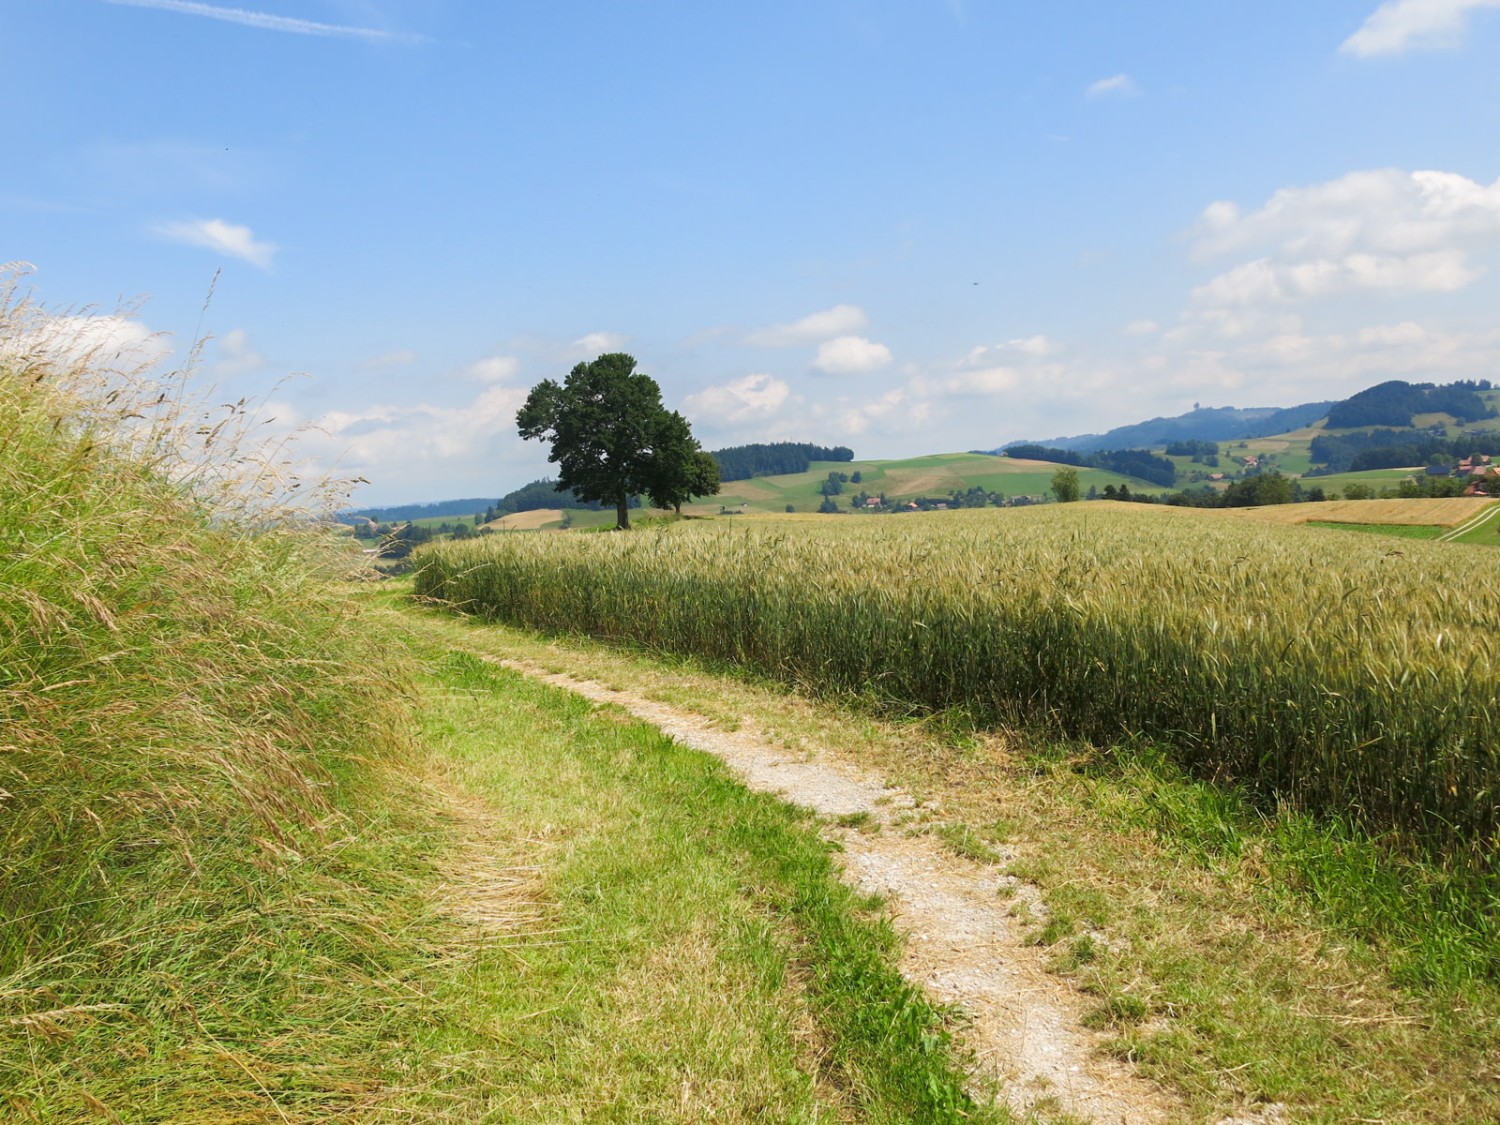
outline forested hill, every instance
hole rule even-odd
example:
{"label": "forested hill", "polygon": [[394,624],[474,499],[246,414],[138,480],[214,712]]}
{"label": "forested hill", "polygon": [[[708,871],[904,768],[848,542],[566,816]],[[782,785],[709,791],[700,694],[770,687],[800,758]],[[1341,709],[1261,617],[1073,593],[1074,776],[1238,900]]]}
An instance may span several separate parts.
{"label": "forested hill", "polygon": [[813,461],[830,461],[847,462],[853,460],[853,451],[846,447],[825,447],[808,443],[779,442],[766,444],[751,444],[710,451],[719,464],[721,481],[745,480],[757,476],[774,476],[806,472]]}
{"label": "forested hill", "polygon": [[1334,402],[1309,403],[1287,408],[1198,408],[1179,416],[1161,417],[1112,429],[1102,434],[1087,434],[1056,438],[1033,444],[1085,454],[1109,450],[1145,448],[1186,440],[1213,441],[1239,440],[1274,435],[1307,426],[1325,416]]}
{"label": "forested hill", "polygon": [[1176,478],[1176,466],[1171,460],[1142,449],[1113,450],[1086,454],[1060,448],[1025,443],[1006,446],[1005,453],[1012,458],[1052,462],[1082,467],[1097,468],[1146,480],[1164,487],[1172,487]]}
{"label": "forested hill", "polygon": [[1329,430],[1373,426],[1410,427],[1418,414],[1449,414],[1461,424],[1497,416],[1497,411],[1485,403],[1478,392],[1494,389],[1489,380],[1461,381],[1445,385],[1413,384],[1398,380],[1381,383],[1332,406],[1327,414]]}

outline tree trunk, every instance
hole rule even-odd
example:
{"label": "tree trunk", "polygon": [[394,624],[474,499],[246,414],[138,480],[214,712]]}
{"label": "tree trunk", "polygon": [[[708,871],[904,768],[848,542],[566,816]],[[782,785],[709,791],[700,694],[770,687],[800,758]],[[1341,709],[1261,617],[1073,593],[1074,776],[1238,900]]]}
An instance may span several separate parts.
{"label": "tree trunk", "polygon": [[679,518],[681,518],[682,512],[682,505],[681,501],[675,502],[675,515]]}
{"label": "tree trunk", "polygon": [[630,526],[628,512],[628,497],[622,494],[617,499],[617,530],[629,530]]}

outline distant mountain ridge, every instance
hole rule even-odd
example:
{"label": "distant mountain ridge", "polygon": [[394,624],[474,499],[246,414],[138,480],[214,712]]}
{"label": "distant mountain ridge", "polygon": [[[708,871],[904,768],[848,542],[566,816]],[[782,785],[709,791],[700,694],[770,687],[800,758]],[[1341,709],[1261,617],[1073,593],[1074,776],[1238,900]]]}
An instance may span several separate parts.
{"label": "distant mountain ridge", "polygon": [[342,512],[339,516],[359,516],[385,523],[401,522],[426,518],[456,516],[472,516],[492,504],[493,500],[485,498],[465,498],[440,501],[353,509]]}
{"label": "distant mountain ridge", "polygon": [[1085,454],[1119,449],[1148,448],[1177,441],[1229,441],[1269,436],[1305,427],[1326,416],[1337,401],[1324,401],[1303,404],[1287,408],[1268,407],[1254,408],[1198,408],[1178,416],[1157,418],[1112,429],[1102,434],[1084,434],[1032,443],[1010,442],[992,451],[997,454],[1015,444],[1035,444]]}

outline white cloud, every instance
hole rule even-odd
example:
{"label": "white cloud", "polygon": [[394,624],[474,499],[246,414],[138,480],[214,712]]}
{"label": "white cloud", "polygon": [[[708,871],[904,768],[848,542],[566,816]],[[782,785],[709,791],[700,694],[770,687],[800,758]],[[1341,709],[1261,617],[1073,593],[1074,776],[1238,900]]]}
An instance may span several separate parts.
{"label": "white cloud", "polygon": [[1204,210],[1194,231],[1195,255],[1200,258],[1250,252],[1257,255],[1212,278],[1193,291],[1193,304],[1201,319],[1223,319],[1227,310],[1285,305],[1349,292],[1380,291],[1391,293],[1452,292],[1470,285],[1486,271],[1477,259],[1488,247],[1500,246],[1500,179],[1488,186],[1452,172],[1384,170],[1354,172],[1331,182],[1279,190],[1261,208],[1247,214],[1230,201],[1216,202]]}
{"label": "white cloud", "polygon": [[1401,53],[1409,49],[1453,47],[1458,45],[1467,27],[1468,13],[1482,9],[1500,7],[1500,0],[1389,0],[1372,13],[1361,27],[1340,46],[1341,51],[1361,58]]}
{"label": "white cloud", "polygon": [[1122,73],[1093,82],[1086,90],[1086,96],[1093,98],[1108,96],[1124,97],[1137,96],[1140,92],[1139,87],[1129,75]]}
{"label": "white cloud", "polygon": [[825,373],[839,375],[868,373],[879,369],[891,363],[891,352],[887,346],[856,336],[842,336],[822,343],[813,362],[814,368]]}
{"label": "white cloud", "polygon": [[1360,330],[1357,335],[1358,343],[1369,346],[1404,347],[1424,344],[1432,339],[1432,334],[1420,325],[1409,321],[1391,325],[1368,326]]}
{"label": "white cloud", "polygon": [[1146,319],[1137,319],[1126,324],[1123,331],[1126,335],[1138,337],[1154,335],[1160,331],[1160,326],[1154,320]]}
{"label": "white cloud", "polygon": [[233,329],[217,340],[216,355],[212,370],[217,377],[226,378],[252,373],[261,370],[266,364],[265,358],[251,346],[247,333],[242,329]]}
{"label": "white cloud", "polygon": [[712,386],[689,396],[683,402],[684,411],[692,421],[702,420],[709,425],[725,426],[766,419],[775,414],[790,397],[790,388],[787,383],[768,374],[751,374],[723,385]]}
{"label": "white cloud", "polygon": [[895,388],[875,397],[846,407],[837,413],[836,422],[842,436],[855,437],[868,432],[874,424],[887,431],[896,423],[904,432],[926,424],[932,417],[932,403],[915,395],[908,388]]}
{"label": "white cloud", "polygon": [[456,484],[494,471],[492,467],[477,475],[475,465],[492,464],[504,451],[525,457],[515,426],[515,416],[529,392],[525,389],[500,385],[484,388],[471,402],[454,407],[425,403],[408,406],[377,404],[358,410],[334,410],[312,420],[296,437],[294,455],[311,460],[312,471],[363,477],[387,496],[403,494],[436,499],[441,490],[458,489],[461,495],[477,486],[473,483]]}
{"label": "white cloud", "polygon": [[359,27],[327,24],[300,18],[282,16],[250,10],[215,6],[189,0],[105,0],[111,4],[161,10],[181,14],[197,16],[259,29],[317,37],[344,38],[383,43],[416,43],[424,41],[420,36]]}
{"label": "white cloud", "polygon": [[1464,246],[1476,239],[1500,239],[1500,179],[1488,186],[1456,173],[1383,169],[1354,172],[1326,183],[1278,190],[1261,209],[1244,215],[1234,203],[1221,200],[1205,209],[1194,233],[1199,256],[1236,252],[1267,244],[1279,245],[1285,255],[1301,259],[1328,258],[1355,252],[1402,255]]}
{"label": "white cloud", "polygon": [[22,331],[9,334],[0,344],[0,357],[13,360],[25,359],[71,365],[87,360],[108,370],[129,371],[154,365],[171,353],[172,348],[164,334],[152,330],[133,317],[111,314],[107,315],[40,315],[32,319]]}
{"label": "white cloud", "polygon": [[995,366],[968,370],[944,379],[935,385],[935,389],[947,395],[992,395],[1013,391],[1022,384],[1022,372],[1015,367]]}
{"label": "white cloud", "polygon": [[1005,349],[1010,350],[1034,357],[1041,357],[1054,354],[1062,350],[1062,345],[1041,334],[1030,337],[1012,340],[1003,345]]}
{"label": "white cloud", "polygon": [[238,258],[264,269],[270,269],[276,249],[274,244],[256,241],[250,227],[231,224],[219,219],[184,221],[160,224],[156,229],[157,233],[174,241],[210,249],[227,256]]}
{"label": "white cloud", "polygon": [[495,383],[502,382],[514,376],[519,371],[519,361],[515,357],[505,356],[494,356],[477,361],[464,369],[464,374],[469,378],[486,383]]}
{"label": "white cloud", "polygon": [[595,331],[573,340],[567,347],[568,355],[583,357],[591,360],[600,355],[621,352],[629,344],[629,337],[619,333],[603,331]]}
{"label": "white cloud", "polygon": [[814,313],[793,322],[762,328],[750,333],[745,339],[746,343],[756,347],[781,348],[817,343],[834,337],[851,335],[866,328],[870,320],[860,307],[849,304],[840,304],[829,309]]}

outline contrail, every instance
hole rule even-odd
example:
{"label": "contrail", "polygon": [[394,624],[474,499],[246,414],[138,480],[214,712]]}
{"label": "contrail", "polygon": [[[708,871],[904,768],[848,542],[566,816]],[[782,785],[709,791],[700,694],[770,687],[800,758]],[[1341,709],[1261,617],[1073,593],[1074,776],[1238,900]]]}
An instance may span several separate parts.
{"label": "contrail", "polygon": [[299,18],[282,16],[236,8],[219,7],[190,0],[104,0],[110,4],[156,9],[203,17],[266,30],[311,36],[355,39],[371,42],[421,42],[423,37],[374,29],[328,24]]}

